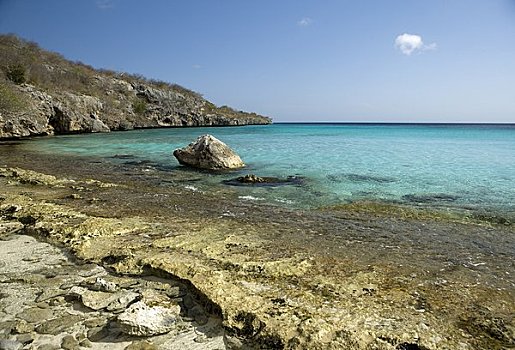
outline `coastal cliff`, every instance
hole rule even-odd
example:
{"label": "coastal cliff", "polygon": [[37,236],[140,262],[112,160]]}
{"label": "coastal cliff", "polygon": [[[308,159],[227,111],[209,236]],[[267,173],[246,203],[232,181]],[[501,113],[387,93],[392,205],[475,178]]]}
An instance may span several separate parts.
{"label": "coastal cliff", "polygon": [[95,69],[82,63],[66,60],[61,55],[43,50],[37,44],[25,41],[12,35],[0,35],[0,139],[59,134],[101,132],[142,128],[197,126],[230,126],[260,124],[270,124],[272,119],[257,114],[238,111],[226,106],[218,107],[205,99],[199,94],[178,85],[160,81],[150,80],[138,75]]}

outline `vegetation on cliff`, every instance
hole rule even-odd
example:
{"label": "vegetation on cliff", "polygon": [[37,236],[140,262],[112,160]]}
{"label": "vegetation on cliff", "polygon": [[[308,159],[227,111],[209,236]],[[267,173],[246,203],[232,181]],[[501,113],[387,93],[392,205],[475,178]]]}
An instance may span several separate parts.
{"label": "vegetation on cliff", "polygon": [[199,94],[176,84],[147,79],[139,75],[97,69],[79,62],[71,62],[58,54],[41,49],[37,44],[23,40],[13,35],[0,35],[0,138],[10,138],[37,135],[84,132],[100,132],[138,128],[185,126],[268,124],[272,119],[255,114],[238,111],[226,106],[218,107],[206,100]]}

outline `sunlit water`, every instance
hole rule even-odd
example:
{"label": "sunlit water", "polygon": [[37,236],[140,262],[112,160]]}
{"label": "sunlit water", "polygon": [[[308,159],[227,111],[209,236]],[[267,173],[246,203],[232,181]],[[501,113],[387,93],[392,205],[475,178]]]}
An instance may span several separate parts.
{"label": "sunlit water", "polygon": [[[243,170],[229,173],[213,174],[191,171],[192,178],[200,179],[189,188],[207,191],[214,186],[223,186],[222,181],[248,173],[283,178],[294,175],[304,178],[302,185],[273,187],[244,186],[231,188],[244,200],[262,201],[295,207],[319,207],[362,200],[389,202],[448,209],[485,210],[511,215],[515,212],[515,125],[412,125],[350,124],[275,124],[268,126],[255,126],[220,128],[182,128],[141,130],[103,134],[74,135],[35,139],[26,146],[40,151],[102,157],[106,160],[120,163],[144,161],[148,165],[173,171],[182,168],[171,154],[174,149],[185,146],[200,135],[208,133],[222,140],[239,153],[248,166]],[[112,157],[123,154],[125,159]]]}

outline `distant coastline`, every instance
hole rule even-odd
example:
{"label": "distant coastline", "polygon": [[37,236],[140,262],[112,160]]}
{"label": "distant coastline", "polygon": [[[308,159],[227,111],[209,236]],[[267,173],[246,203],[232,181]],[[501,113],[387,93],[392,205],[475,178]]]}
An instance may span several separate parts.
{"label": "distant coastline", "polygon": [[410,126],[454,126],[458,127],[463,126],[472,127],[476,126],[481,127],[489,126],[496,127],[502,127],[515,128],[515,123],[495,123],[465,122],[467,123],[453,122],[448,123],[440,122],[352,122],[340,121],[342,122],[334,121],[295,121],[291,122],[287,121],[274,121],[274,124],[295,124],[318,125],[360,125],[395,126],[403,125]]}

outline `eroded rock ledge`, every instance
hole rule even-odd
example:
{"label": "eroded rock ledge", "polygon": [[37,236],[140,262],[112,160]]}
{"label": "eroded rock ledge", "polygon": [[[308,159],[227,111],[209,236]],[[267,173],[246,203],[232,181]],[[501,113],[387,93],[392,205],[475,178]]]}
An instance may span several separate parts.
{"label": "eroded rock ledge", "polygon": [[110,273],[97,264],[77,261],[55,247],[23,234],[23,225],[18,222],[0,221],[0,284],[1,288],[0,309],[0,349],[77,349],[81,348],[104,349],[144,349],[151,350],[177,348],[207,350],[225,348],[223,337],[224,333],[219,315],[213,314],[190,286],[169,276],[165,279],[153,276],[121,276]]}
{"label": "eroded rock ledge", "polygon": [[[273,223],[257,226],[230,218],[190,217],[176,213],[167,213],[170,219],[157,221],[154,216],[102,217],[84,213],[69,205],[56,203],[56,199],[67,197],[74,193],[87,197],[99,191],[125,191],[123,186],[95,181],[60,179],[18,169],[0,169],[0,186],[5,189],[0,204],[2,220],[21,225],[24,232],[65,247],[80,259],[102,265],[121,274],[169,274],[188,281],[219,310],[232,347],[308,349],[467,349],[486,348],[499,349],[515,345],[513,317],[514,296],[508,280],[502,289],[476,283],[482,265],[478,265],[471,270],[459,264],[433,275],[428,266],[420,269],[415,255],[412,264],[403,266],[376,263],[362,266],[349,255],[341,257],[326,250],[290,245],[295,236],[282,237],[272,230]],[[439,226],[426,221],[420,226],[413,222],[411,227],[425,227],[430,233]],[[346,243],[358,250],[360,246],[350,235]],[[369,218],[368,227],[374,227]]]}
{"label": "eroded rock ledge", "polygon": [[[260,124],[270,124],[272,119],[251,113],[237,112],[233,115],[216,110],[208,111],[205,106],[208,102],[199,97],[193,97],[170,91],[160,91],[144,85],[133,86],[121,80],[114,78],[109,79],[98,77],[104,80],[103,84],[112,85],[120,84],[126,88],[123,93],[117,93],[116,111],[99,97],[65,91],[48,93],[38,87],[28,84],[23,84],[19,86],[10,85],[13,90],[18,92],[27,104],[26,110],[7,112],[0,111],[0,139],[11,139],[23,137],[79,133],[92,133],[128,130],[142,128],[219,126],[236,126]],[[145,111],[135,112],[132,105],[131,99],[141,99],[145,101]],[[148,92],[159,93],[160,99],[147,101]],[[186,105],[188,107],[175,108],[174,104]]]}

